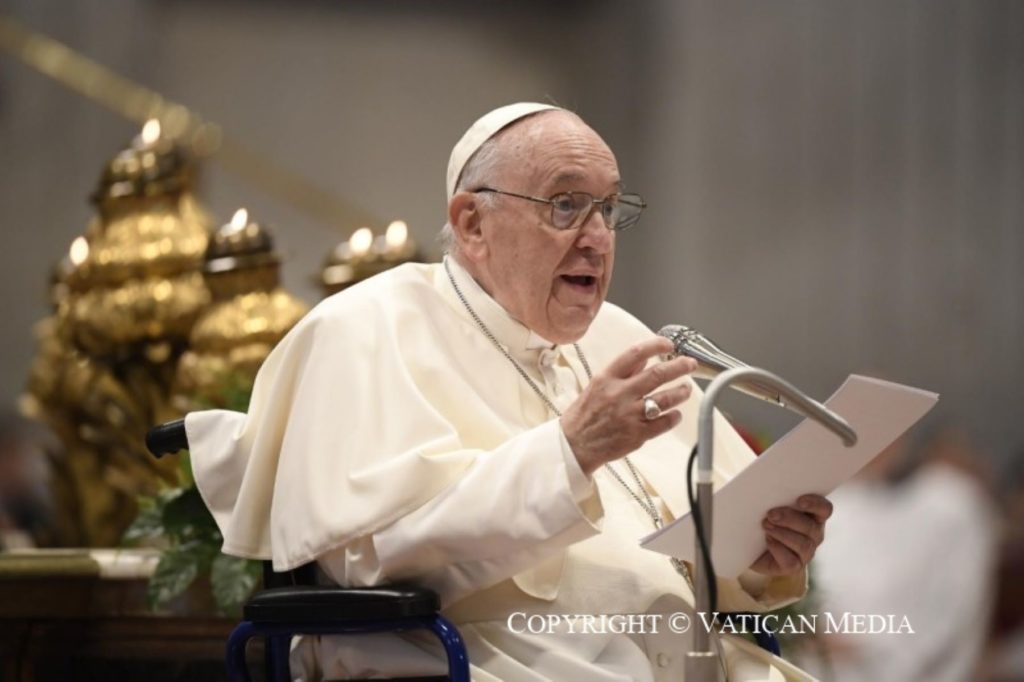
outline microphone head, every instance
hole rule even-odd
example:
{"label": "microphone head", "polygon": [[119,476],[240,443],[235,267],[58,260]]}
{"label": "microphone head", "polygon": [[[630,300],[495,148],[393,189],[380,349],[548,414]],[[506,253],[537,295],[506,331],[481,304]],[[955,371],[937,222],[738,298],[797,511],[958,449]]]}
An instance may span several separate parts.
{"label": "microphone head", "polygon": [[661,336],[668,338],[676,349],[676,355],[681,354],[678,349],[683,340],[685,333],[693,331],[688,326],[676,324],[670,324],[662,327],[657,333]]}
{"label": "microphone head", "polygon": [[673,343],[674,353],[667,358],[682,355],[695,359],[698,363],[698,368],[694,375],[700,378],[712,378],[723,371],[737,367],[746,367],[747,365],[725,352],[712,341],[696,330],[685,325],[672,324],[663,326],[657,333],[667,338]]}
{"label": "microphone head", "polygon": [[[711,340],[696,330],[684,325],[672,324],[662,327],[658,334],[667,338],[673,343],[674,353],[667,355],[662,359],[670,359],[679,355],[684,355],[697,361],[698,366],[692,375],[701,379],[713,379],[719,374],[730,369],[750,366],[727,353]],[[779,393],[772,388],[752,381],[734,384],[733,388],[770,402],[781,404]]]}

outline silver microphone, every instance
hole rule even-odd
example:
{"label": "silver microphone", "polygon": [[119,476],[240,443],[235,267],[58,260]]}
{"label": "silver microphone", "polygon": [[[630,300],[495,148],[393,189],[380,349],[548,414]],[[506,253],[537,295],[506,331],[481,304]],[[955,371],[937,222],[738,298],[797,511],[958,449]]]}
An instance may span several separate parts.
{"label": "silver microphone", "polygon": [[[697,361],[698,367],[693,376],[697,378],[710,380],[728,369],[749,367],[750,366],[722,350],[717,344],[699,332],[687,326],[674,324],[664,326],[658,331],[658,335],[666,337],[673,343],[674,352],[665,358],[670,359],[679,355],[684,355]],[[781,405],[785,405],[778,391],[752,381],[741,381],[734,384],[733,388],[766,401]]]}

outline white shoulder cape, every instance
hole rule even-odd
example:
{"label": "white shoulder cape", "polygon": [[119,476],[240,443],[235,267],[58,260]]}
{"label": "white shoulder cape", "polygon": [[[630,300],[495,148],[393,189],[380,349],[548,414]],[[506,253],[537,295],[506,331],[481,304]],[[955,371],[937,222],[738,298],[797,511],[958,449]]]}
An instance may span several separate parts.
{"label": "white shoulder cape", "polygon": [[[323,552],[385,527],[423,504],[459,477],[481,452],[492,449],[523,431],[524,418],[518,406],[523,388],[517,375],[475,325],[452,293],[441,265],[403,265],[331,297],[314,308],[273,350],[258,374],[247,414],[219,410],[191,413],[186,420],[195,477],[201,494],[223,533],[225,554],[273,561],[275,570],[287,570],[311,561]],[[596,372],[631,343],[650,337],[651,332],[629,315],[607,302],[582,343]]]}

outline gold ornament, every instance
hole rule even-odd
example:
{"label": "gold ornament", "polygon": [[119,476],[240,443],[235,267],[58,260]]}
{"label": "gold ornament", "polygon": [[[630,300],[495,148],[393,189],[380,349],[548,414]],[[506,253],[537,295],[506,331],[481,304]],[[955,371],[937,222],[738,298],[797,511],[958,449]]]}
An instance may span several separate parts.
{"label": "gold ornament", "polygon": [[201,407],[224,407],[243,410],[259,367],[274,346],[309,309],[305,304],[280,287],[280,260],[273,248],[272,236],[267,228],[249,220],[247,211],[240,209],[229,223],[217,230],[211,238],[203,268],[205,280],[214,301],[193,327],[188,351],[183,354],[178,365],[174,404],[184,411]]}
{"label": "gold ornament", "polygon": [[128,149],[121,151],[107,166],[92,198],[100,213],[87,230],[85,247],[81,249],[65,315],[76,345],[92,355],[126,354],[131,344],[168,341],[184,343],[199,312],[210,302],[199,271],[209,234],[204,212],[197,207],[190,191],[192,172],[182,151],[159,135],[159,125],[150,121]]}
{"label": "gold ornament", "polygon": [[191,194],[192,166],[180,150],[160,134],[159,125],[150,121],[135,140],[108,163],[92,199],[98,211],[83,236],[74,241],[66,259],[59,265],[50,290],[55,314],[37,327],[38,351],[21,404],[24,412],[48,423],[64,443],[65,455],[54,463],[59,539],[64,545],[115,546],[137,512],[135,499],[141,494],[155,494],[162,482],[176,482],[176,462],[155,460],[144,451],[144,435],[149,426],[180,415],[169,403],[175,367],[196,318],[211,300],[199,270],[208,240],[207,219]]}

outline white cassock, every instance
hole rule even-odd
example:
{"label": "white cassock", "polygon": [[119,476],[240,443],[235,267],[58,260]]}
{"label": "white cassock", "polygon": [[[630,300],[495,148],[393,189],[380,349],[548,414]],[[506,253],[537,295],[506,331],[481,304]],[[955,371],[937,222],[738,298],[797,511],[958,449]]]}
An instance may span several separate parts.
{"label": "white cassock", "polygon": [[[680,680],[690,634],[673,634],[662,619],[656,632],[557,632],[523,633],[524,617],[540,614],[668,614],[691,611],[692,590],[664,556],[641,549],[637,540],[653,530],[651,518],[604,467],[588,479],[577,466],[556,417],[466,312],[441,264],[401,266],[323,301],[275,349],[259,372],[248,415],[222,411],[193,413],[186,420],[197,485],[224,534],[226,554],[273,560],[278,571],[316,560],[327,580],[357,587],[404,580],[434,589],[467,642],[474,680]],[[444,674],[444,656],[430,633],[305,638],[291,656],[295,679]],[[510,317],[453,260],[449,261],[462,291],[490,331],[560,409],[568,407],[588,381],[573,345],[552,346]],[[700,392],[695,388],[679,428],[650,441],[630,456],[664,518],[688,512],[684,466],[695,438]],[[763,611],[783,606],[804,595],[806,574],[770,579],[751,573],[719,583],[719,611]],[[595,374],[632,345],[653,335],[640,321],[606,302],[579,345]],[[740,638],[722,636],[721,641],[731,680],[808,679],[801,671]],[[721,417],[715,429],[715,475],[719,484],[749,464],[754,455]],[[613,464],[628,483],[636,485],[623,462]]]}

